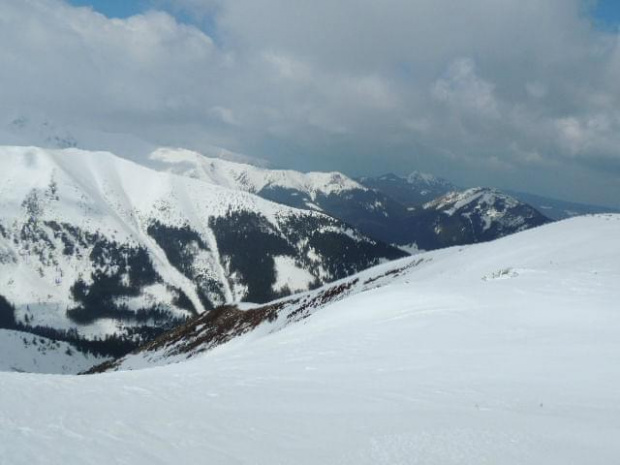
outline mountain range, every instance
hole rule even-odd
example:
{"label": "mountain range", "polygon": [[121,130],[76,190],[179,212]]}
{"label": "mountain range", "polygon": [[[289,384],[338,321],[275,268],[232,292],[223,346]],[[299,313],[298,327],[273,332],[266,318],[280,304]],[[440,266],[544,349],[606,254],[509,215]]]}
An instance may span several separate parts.
{"label": "mountain range", "polygon": [[315,211],[296,209],[264,200],[254,195],[163,172],[158,172],[108,154],[69,149],[60,151],[18,147],[0,148],[0,294],[7,303],[2,312],[14,314],[4,329],[18,329],[77,344],[99,355],[112,355],[124,352],[194,315],[198,315],[221,305],[240,301],[265,302],[292,292],[303,291],[349,275],[376,264],[405,256],[403,251],[363,235],[337,219]]}
{"label": "mountain range", "polygon": [[[340,173],[302,173],[294,171],[272,170],[206,157],[198,153],[185,150],[160,149],[151,155],[151,162],[159,169],[200,180],[209,183],[252,193],[281,204],[323,212],[344,221],[370,237],[398,246],[408,251],[426,250],[485,241],[544,224],[549,220],[530,206],[494,189],[477,188],[454,194],[456,187],[446,181],[431,176],[414,173],[399,183],[394,175],[378,183],[366,177],[357,181]],[[425,203],[419,204],[414,199],[426,198]],[[384,184],[401,187],[394,189],[386,188]],[[432,201],[440,196],[445,196],[442,200]]]}
{"label": "mountain range", "polygon": [[[413,209],[448,193],[465,190],[464,189],[443,178],[434,176],[430,174],[415,171],[406,176],[400,176],[391,173],[379,176],[358,178],[359,183],[382,192],[409,208]],[[566,201],[514,190],[502,190],[503,193],[533,207],[545,216],[552,220],[560,220],[582,215],[602,213],[618,213],[620,210],[607,207]]]}
{"label": "mountain range", "polygon": [[[125,133],[88,129],[75,124],[65,124],[43,115],[29,114],[16,114],[13,118],[0,122],[0,138],[4,144],[21,145],[35,145],[51,149],[79,148],[92,151],[103,148],[135,161],[156,167],[162,163],[156,160],[152,163],[145,161],[145,156],[152,152],[161,152],[152,144]],[[403,176],[390,173],[377,176],[367,176],[354,179],[363,187],[369,188],[381,193],[405,207],[413,207],[420,206],[445,194],[466,189],[444,178],[416,171]],[[580,215],[602,213],[616,213],[620,210],[602,206],[571,202],[515,190],[501,189],[504,193],[532,206],[545,216],[553,220],[560,220]],[[254,157],[232,152],[221,147],[207,146],[202,150],[211,159],[222,159],[256,166],[267,166],[265,161]],[[178,162],[180,152],[185,152],[186,168],[175,168],[188,172],[201,170],[191,166],[192,152],[179,150],[167,151],[177,154],[170,159],[174,164]],[[372,226],[368,226],[370,231],[384,229],[388,238],[390,228],[381,228],[381,217],[369,215]],[[303,177],[303,173],[286,170],[265,170],[261,173],[280,173],[285,176]],[[346,215],[350,207],[338,203],[333,207],[341,216]],[[392,203],[384,206],[388,213],[402,214],[402,210]],[[359,209],[371,199],[362,200],[351,213],[354,219],[360,217]],[[294,198],[288,198],[285,203],[305,208],[305,202]],[[341,173],[329,173],[347,178],[347,185],[354,180]],[[284,192],[272,192],[273,195],[287,197]],[[264,196],[269,199],[270,189],[265,189]],[[315,173],[320,177],[325,177],[325,173]],[[244,171],[238,167],[232,171]],[[230,186],[237,186],[237,182],[233,182]],[[378,201],[387,202],[384,197]]]}
{"label": "mountain range", "polygon": [[[489,241],[551,222],[531,206],[493,188],[460,189],[445,180],[416,172],[404,179],[393,175],[355,180],[341,173],[304,173],[288,170],[274,170],[206,156],[186,150],[161,148],[152,153],[146,167],[105,152],[93,152],[70,148],[60,150],[31,147],[0,147],[0,326],[6,346],[30,354],[23,363],[10,362],[13,370],[26,370],[38,365],[41,371],[79,371],[109,358],[122,355],[192,318],[225,306],[249,302],[258,304],[312,289],[356,273],[375,265],[427,250]],[[54,341],[64,344],[62,351],[78,354],[74,368],[62,358],[48,363],[50,351],[33,350],[37,340],[40,347],[54,347]],[[15,330],[30,334],[23,340],[14,335]]]}
{"label": "mountain range", "polygon": [[[614,364],[617,352],[620,214],[590,215],[552,222],[532,207],[494,188],[456,189],[417,204],[407,204],[339,173],[305,173],[268,170],[168,149],[155,152],[148,168],[108,153],[28,147],[0,147],[0,453],[3,463],[198,463],[410,463],[412,456],[422,463],[587,463],[594,450],[604,464],[617,458],[618,375]],[[398,240],[383,241],[355,226],[382,215]],[[337,209],[349,213],[346,222],[336,216]]]}
{"label": "mountain range", "polygon": [[[561,298],[545,285],[554,281],[556,275],[564,276],[566,281],[561,287],[578,299],[588,299],[587,282],[597,283],[608,291],[615,275],[606,271],[619,268],[612,263],[619,250],[613,239],[620,229],[620,214],[581,217],[526,231],[487,243],[423,253],[374,267],[317,289],[241,310],[236,305],[222,306],[214,311],[193,318],[181,326],[125,356],[93,368],[88,373],[132,370],[177,363],[207,354],[215,348],[239,339],[246,346],[297,326],[308,319],[328,320],[330,312],[352,312],[360,301],[371,318],[381,319],[395,311],[404,300],[414,303],[417,290],[423,285],[422,295],[430,288],[436,289],[431,301],[441,301],[442,283],[450,280],[451,286],[445,293],[464,295],[502,307],[513,307],[515,302],[499,303],[493,296],[512,284],[523,291],[515,291],[515,299],[521,301],[540,295],[551,301],[544,304],[532,302],[532,306],[551,313],[561,311],[556,301]],[[600,296],[608,309],[614,305],[613,296],[619,293],[615,291]],[[455,300],[445,308],[470,307],[470,303]],[[542,319],[540,323],[553,327],[553,322]],[[440,314],[444,307],[433,307],[434,311]],[[571,283],[581,283],[570,291]],[[338,321],[344,325],[349,321],[345,318]],[[373,309],[370,299],[378,306]],[[482,313],[493,311],[487,307]],[[555,240],[561,235],[562,241]]]}

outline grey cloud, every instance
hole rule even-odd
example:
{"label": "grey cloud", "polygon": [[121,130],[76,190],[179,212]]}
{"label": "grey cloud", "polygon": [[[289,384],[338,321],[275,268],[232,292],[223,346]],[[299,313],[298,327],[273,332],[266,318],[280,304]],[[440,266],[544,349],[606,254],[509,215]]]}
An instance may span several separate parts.
{"label": "grey cloud", "polygon": [[125,132],[156,145],[178,145],[211,152],[214,145],[270,160],[274,164],[293,168],[341,169],[355,175],[376,170],[431,170],[460,182],[503,186],[586,201],[620,205],[620,185],[616,176],[620,163],[620,51],[618,34],[596,30],[584,14],[581,0],[472,0],[464,3],[447,0],[355,0],[292,2],[285,0],[152,0],[154,9],[194,14],[195,26],[182,24],[169,14],[155,11],[124,20],[111,20],[88,9],[76,9],[59,0],[0,1],[0,61],[0,92],[6,115],[42,113],[59,122],[112,132]]}

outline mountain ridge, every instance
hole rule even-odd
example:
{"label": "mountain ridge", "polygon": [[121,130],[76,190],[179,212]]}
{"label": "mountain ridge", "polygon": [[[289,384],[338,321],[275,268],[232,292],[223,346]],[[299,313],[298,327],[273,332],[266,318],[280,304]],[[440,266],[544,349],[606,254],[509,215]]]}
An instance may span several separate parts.
{"label": "mountain ridge", "polygon": [[307,289],[344,276],[382,261],[403,256],[402,252],[364,236],[342,222],[318,212],[296,209],[268,201],[248,193],[228,189],[168,173],[158,172],[107,153],[82,151],[77,149],[47,150],[31,147],[2,147],[0,151],[0,277],[3,297],[16,307],[16,321],[42,333],[44,327],[62,331],[54,335],[67,339],[76,329],[83,338],[102,338],[123,334],[130,344],[138,343],[156,332],[181,322],[190,315],[244,299],[268,301],[276,296]]}
{"label": "mountain ridge", "polygon": [[393,173],[389,173],[378,176],[368,176],[358,178],[358,181],[365,186],[383,192],[401,203],[408,208],[413,208],[421,205],[438,197],[459,189],[455,184],[443,178],[434,176],[435,175],[414,171],[405,176],[400,176]]}
{"label": "mountain ridge", "polygon": [[[341,173],[304,173],[292,170],[273,170],[206,157],[197,152],[171,148],[155,151],[150,158],[160,169],[223,186],[256,194],[264,198],[294,207],[320,211],[342,220],[370,236],[397,246],[408,253],[420,250],[431,250],[446,246],[491,240],[520,230],[524,227],[535,227],[548,221],[542,215],[534,213],[532,208],[524,204],[517,206],[516,201],[506,194],[494,191],[498,208],[508,204],[512,205],[513,212],[520,211],[525,215],[522,222],[513,226],[503,221],[504,215],[485,216],[484,220],[495,224],[487,229],[469,227],[473,217],[479,212],[484,216],[484,205],[465,213],[459,218],[446,218],[438,211],[433,214],[430,207],[420,208],[433,200],[457,189],[453,184],[444,179],[413,171],[406,179],[393,175],[385,175],[376,179],[382,182],[372,182],[371,178],[352,179]],[[383,184],[401,186],[394,189],[382,190]],[[441,234],[440,230],[450,230],[450,237]],[[418,201],[411,201],[412,194]],[[481,217],[474,222],[484,221]]]}
{"label": "mountain ridge", "polygon": [[[452,281],[456,279],[466,284],[457,288],[463,293],[469,285],[482,289],[522,280],[534,283],[536,276],[562,272],[564,265],[579,277],[586,268],[580,263],[591,263],[595,270],[608,270],[609,258],[603,253],[601,244],[592,244],[596,237],[607,242],[620,227],[620,215],[599,215],[571,219],[528,230],[490,242],[449,248],[420,254],[377,266],[314,290],[271,302],[265,305],[243,310],[232,307],[222,307],[212,314],[197,317],[180,327],[126,356],[93,368],[89,374],[111,371],[133,370],[182,362],[192,358],[204,356],[217,347],[239,340],[240,344],[249,345],[297,325],[309,318],[325,318],[319,315],[333,307],[343,308],[348,300],[359,301],[358,297],[365,296],[369,298],[379,289],[421,288],[431,282],[439,282],[439,276]],[[593,280],[599,271],[589,271],[582,277]],[[553,241],[559,235],[563,236],[565,241]],[[610,254],[614,254],[619,250],[615,246]],[[605,272],[607,282],[612,277]]]}

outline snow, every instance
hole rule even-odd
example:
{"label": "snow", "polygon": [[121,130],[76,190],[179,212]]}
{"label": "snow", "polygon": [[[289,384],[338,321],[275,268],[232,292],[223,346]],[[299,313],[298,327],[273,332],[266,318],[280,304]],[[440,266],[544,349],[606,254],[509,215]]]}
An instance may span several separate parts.
{"label": "snow", "polygon": [[[276,322],[186,362],[143,370],[82,377],[0,373],[0,455],[4,464],[84,464],[107,463],[156,464],[438,464],[611,464],[620,457],[620,372],[617,368],[620,351],[620,259],[620,215],[575,218],[533,229],[494,242],[430,252],[362,272],[357,290],[311,313],[309,317],[271,332]],[[408,270],[390,276],[385,273],[415,262]],[[382,274],[382,280],[361,284]]]}
{"label": "snow", "polygon": [[[176,227],[188,225],[199,234],[208,247],[209,251],[197,251],[194,264],[206,276],[221,284],[221,294],[211,296],[215,304],[238,301],[244,297],[246,286],[235,281],[220,255],[218,245],[209,223],[211,219],[236,211],[257,212],[269,221],[276,233],[280,231],[280,224],[289,218],[303,216],[324,217],[321,213],[305,211],[274,203],[240,190],[231,190],[220,185],[147,168],[106,152],[91,152],[77,149],[55,150],[32,147],[0,147],[0,226],[10,231],[9,238],[0,233],[0,293],[16,306],[18,320],[23,321],[26,314],[30,314],[34,325],[43,325],[61,329],[76,327],[66,316],[66,310],[75,306],[70,289],[79,278],[89,283],[93,264],[88,258],[91,249],[85,248],[82,257],[64,254],[61,239],[52,238],[52,245],[44,251],[44,260],[23,247],[22,242],[13,240],[32,216],[26,206],[29,199],[37,210],[37,220],[70,225],[86,233],[97,234],[124,245],[146,248],[158,274],[163,278],[164,284],[183,290],[199,313],[204,310],[194,282],[170,263],[166,254],[148,233],[148,226],[153,222]],[[155,301],[169,301],[173,297],[164,286],[154,286],[145,289],[141,295],[128,302],[130,308],[137,309]],[[102,336],[118,332],[117,325],[101,322],[89,327],[79,326],[79,332]],[[348,185],[346,180],[332,185],[330,189]],[[247,166],[221,161],[227,166]],[[334,231],[346,228],[335,224]],[[343,234],[353,235],[348,229]],[[357,235],[357,240],[368,240]],[[307,179],[322,178],[314,175]]]}
{"label": "snow", "polygon": [[[452,192],[423,205],[423,209],[437,209],[449,216],[457,214],[461,214],[466,217],[470,217],[474,212],[478,215],[483,224],[482,231],[487,231],[495,224],[502,224],[516,228],[525,224],[525,219],[520,214],[512,218],[511,211],[521,205],[532,211],[529,206],[521,203],[516,199],[507,195],[496,189],[478,187],[459,192]],[[496,208],[497,204],[501,204],[501,211]],[[469,212],[465,210],[474,210]]]}
{"label": "snow", "polygon": [[36,373],[63,374],[77,374],[103,362],[107,359],[80,352],[70,344],[18,331],[0,329],[0,371],[10,371]]}
{"label": "snow", "polygon": [[405,177],[406,182],[416,188],[422,196],[427,196],[434,192],[437,196],[439,192],[445,192],[457,190],[457,187],[447,180],[430,174],[417,171],[413,171],[409,175]]}
{"label": "snow", "polygon": [[287,287],[292,292],[297,292],[309,289],[309,287],[315,280],[314,276],[306,270],[296,265],[293,257],[283,256],[276,256],[274,258],[276,274],[276,282],[273,286],[274,291],[280,291]]}
{"label": "snow", "polygon": [[413,242],[413,243],[401,245],[393,244],[392,245],[409,254],[410,255],[416,255],[420,253],[424,252],[424,250],[420,249],[417,244],[417,243]]}
{"label": "snow", "polygon": [[[313,201],[319,193],[326,195],[352,190],[369,190],[352,179],[338,172],[317,172],[305,173],[289,170],[271,170],[250,165],[214,158],[209,158],[199,153],[182,149],[161,148],[153,152],[150,157],[151,162],[159,162],[162,169],[181,175],[192,177],[213,184],[236,190],[258,193],[268,187],[274,187],[298,190],[308,195]],[[307,204],[312,208],[315,204]]]}
{"label": "snow", "polygon": [[495,189],[477,187],[465,190],[452,192],[430,202],[424,205],[424,209],[434,208],[444,210],[449,215],[453,215],[458,211],[475,202],[479,204],[483,207],[490,208],[489,215],[496,217],[499,213],[491,208],[499,198],[506,203],[506,208],[512,208],[520,204],[517,200]]}
{"label": "snow", "polygon": [[414,171],[407,176],[407,182],[411,184],[418,184],[432,186],[441,185],[445,185],[450,184],[446,181],[438,178],[431,174]]}

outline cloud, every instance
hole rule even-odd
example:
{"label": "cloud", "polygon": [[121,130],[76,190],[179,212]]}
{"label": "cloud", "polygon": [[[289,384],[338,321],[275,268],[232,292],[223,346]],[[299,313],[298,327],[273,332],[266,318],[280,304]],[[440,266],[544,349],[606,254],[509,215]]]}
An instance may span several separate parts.
{"label": "cloud", "polygon": [[[279,166],[306,169],[341,169],[353,174],[376,171],[431,170],[462,183],[492,184],[583,200],[618,204],[620,185],[614,175],[620,168],[620,88],[620,43],[617,33],[597,30],[585,14],[582,0],[471,0],[465,3],[448,0],[353,0],[297,2],[286,0],[151,0],[152,10],[127,19],[110,19],[87,8],[76,8],[60,0],[0,0],[0,120],[7,124],[21,116],[42,115],[59,127],[72,127],[77,141],[89,131],[125,134],[153,145],[172,145],[213,152],[213,146],[264,158]],[[91,144],[105,145],[105,137],[90,138]]]}
{"label": "cloud", "polygon": [[460,109],[471,112],[481,116],[495,117],[499,117],[497,103],[494,94],[494,85],[478,77],[475,70],[475,64],[473,60],[468,58],[463,58],[455,61],[449,68],[445,76],[435,82],[432,89],[432,95],[440,102],[444,103],[454,109]]}
{"label": "cloud", "polygon": [[617,159],[620,146],[620,135],[618,131],[620,120],[620,112],[614,113],[602,113],[580,117],[571,117],[561,118],[556,121],[556,125],[559,133],[559,143],[564,146],[568,154],[574,157],[588,157],[592,154],[612,159]]}
{"label": "cloud", "polygon": [[104,118],[109,124],[116,118],[119,126],[138,118],[143,119],[142,124],[163,119],[165,113],[174,118],[185,118],[208,113],[201,103],[191,95],[199,93],[216,78],[219,71],[225,64],[224,56],[216,50],[210,38],[195,28],[177,23],[173,17],[161,12],[151,12],[123,20],[115,19],[111,20],[86,8],[74,8],[55,0],[32,0],[25,2],[0,1],[0,17],[3,23],[0,29],[0,58],[4,64],[0,71],[1,86],[0,93],[5,105],[27,110],[31,108],[74,120],[92,119],[99,123]]}

